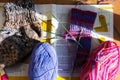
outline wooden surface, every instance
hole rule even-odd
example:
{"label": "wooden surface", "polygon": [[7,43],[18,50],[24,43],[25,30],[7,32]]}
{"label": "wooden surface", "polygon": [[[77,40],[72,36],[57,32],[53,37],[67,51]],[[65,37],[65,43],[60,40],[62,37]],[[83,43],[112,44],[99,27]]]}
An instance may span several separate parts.
{"label": "wooden surface", "polygon": [[120,45],[120,0],[117,0],[113,3],[114,7],[114,38],[116,42]]}

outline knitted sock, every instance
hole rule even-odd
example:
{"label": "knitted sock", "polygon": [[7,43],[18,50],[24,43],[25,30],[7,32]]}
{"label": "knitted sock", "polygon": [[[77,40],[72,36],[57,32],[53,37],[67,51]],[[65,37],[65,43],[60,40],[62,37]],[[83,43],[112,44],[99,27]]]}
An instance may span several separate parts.
{"label": "knitted sock", "polygon": [[69,30],[70,34],[74,36],[78,42],[82,45],[82,47],[78,46],[78,50],[76,58],[75,65],[78,65],[78,63],[80,68],[86,61],[86,59],[90,51],[91,45],[91,39],[92,37],[91,32],[93,29],[93,27],[95,20],[97,14],[95,12],[89,11],[79,10],[81,9],[72,8],[71,13],[70,25]]}
{"label": "knitted sock", "polygon": [[78,50],[76,54],[76,58],[74,62],[73,68],[71,72],[72,73],[76,70],[81,70],[81,67],[86,63],[87,59],[88,56],[90,51],[91,45],[91,40],[92,36],[91,33],[93,29],[93,27],[97,13],[90,11],[86,11],[74,8],[71,9],[70,25],[68,30],[65,34],[65,39],[69,39],[74,41],[76,42],[77,40],[78,46]]}
{"label": "knitted sock", "polygon": [[76,35],[77,35],[76,39],[78,39],[79,35],[81,36],[80,43],[81,45],[82,43],[83,48],[84,48],[89,51],[91,46],[91,31],[93,30],[93,26],[95,21],[96,15],[96,13],[91,11],[84,11],[79,9],[73,8],[72,7],[71,13],[70,26],[69,31],[73,36]]}

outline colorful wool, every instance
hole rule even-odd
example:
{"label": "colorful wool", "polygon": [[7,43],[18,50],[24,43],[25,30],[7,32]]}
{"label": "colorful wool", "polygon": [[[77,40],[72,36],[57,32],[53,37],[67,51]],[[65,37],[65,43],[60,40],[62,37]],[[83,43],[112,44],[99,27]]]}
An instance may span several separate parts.
{"label": "colorful wool", "polygon": [[4,74],[1,76],[1,80],[8,80],[8,78],[6,74]]}
{"label": "colorful wool", "polygon": [[29,66],[29,70],[28,75],[29,73],[28,77],[29,75],[29,80],[56,80],[58,68],[58,61],[56,52],[54,48],[48,43],[43,43],[39,42],[35,47],[32,53],[32,54]]}
{"label": "colorful wool", "polygon": [[120,60],[120,47],[116,45],[116,43],[111,41],[107,41],[103,43],[97,48],[96,49],[91,55],[91,57],[89,58],[87,63],[83,68],[80,74],[80,80],[114,80],[117,73],[118,72],[120,63],[119,64]]}
{"label": "colorful wool", "polygon": [[8,77],[4,69],[5,67],[5,65],[4,64],[0,64],[0,80],[8,80]]}

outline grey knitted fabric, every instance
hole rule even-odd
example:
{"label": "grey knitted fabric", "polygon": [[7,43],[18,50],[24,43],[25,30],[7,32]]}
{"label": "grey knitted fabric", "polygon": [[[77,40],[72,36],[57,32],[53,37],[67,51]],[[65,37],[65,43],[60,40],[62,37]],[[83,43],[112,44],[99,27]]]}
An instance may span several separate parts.
{"label": "grey knitted fabric", "polygon": [[[25,3],[25,1],[23,6],[22,3],[23,5],[22,1],[21,3],[17,4],[18,3],[7,3],[4,5],[5,15],[5,21],[4,25],[0,31],[0,63],[2,63],[6,65],[6,66],[10,66],[22,60],[28,55],[30,54],[35,44],[40,40],[41,32],[41,27],[35,15],[35,12],[30,5],[33,3],[30,3],[28,5],[26,1],[26,3],[26,5]],[[25,5],[27,6],[26,8]],[[21,0],[17,0],[19,1]],[[22,5],[18,5],[20,4]]]}

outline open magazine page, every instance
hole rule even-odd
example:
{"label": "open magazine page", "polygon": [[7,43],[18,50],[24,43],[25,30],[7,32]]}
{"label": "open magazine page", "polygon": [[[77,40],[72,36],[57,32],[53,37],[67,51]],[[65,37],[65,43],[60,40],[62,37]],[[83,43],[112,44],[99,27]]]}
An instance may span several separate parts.
{"label": "open magazine page", "polygon": [[[59,76],[63,76],[70,77],[72,75],[79,76],[79,74],[80,70],[78,70],[73,73],[73,67],[76,55],[77,49],[77,44],[74,42],[70,42],[66,40],[62,37],[63,38],[59,37],[61,39],[56,39],[55,43],[54,44],[56,50],[57,52],[59,65],[58,63],[58,72]],[[58,21],[58,28],[56,29],[56,33],[58,33],[62,35],[64,35],[64,33],[68,30],[70,18],[70,9],[74,7],[73,5],[56,5],[56,17]]]}
{"label": "open magazine page", "polygon": [[[93,27],[92,38],[93,36],[91,43],[92,43],[91,47],[91,51],[93,51],[100,43],[100,42],[108,40],[113,40],[113,9],[112,5],[78,5],[77,7],[78,9],[92,11],[97,13],[97,16]],[[74,71],[72,71],[73,69],[73,65],[76,52],[77,44],[71,45],[72,43],[66,40],[62,39],[57,39],[59,40],[56,40],[54,44],[55,44],[55,48],[57,52],[58,56],[59,63],[58,72],[60,76],[67,76],[67,77],[71,76],[72,73],[72,76],[79,76],[80,70],[81,69],[78,69]],[[58,16],[56,16],[59,23],[58,24],[58,28],[56,29],[56,33],[63,34],[65,33],[68,28],[70,24],[69,25],[70,16],[70,12],[71,8],[75,8],[75,5],[56,5],[56,13],[54,13]]]}

